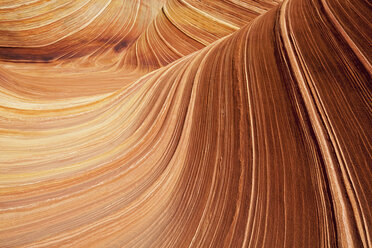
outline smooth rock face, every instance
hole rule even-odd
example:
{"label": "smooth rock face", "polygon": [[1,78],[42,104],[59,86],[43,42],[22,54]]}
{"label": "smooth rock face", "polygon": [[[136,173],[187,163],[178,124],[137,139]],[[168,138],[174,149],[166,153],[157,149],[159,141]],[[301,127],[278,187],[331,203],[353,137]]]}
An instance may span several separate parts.
{"label": "smooth rock face", "polygon": [[1,0],[0,5],[0,247],[233,247],[372,247],[372,10],[369,1],[313,0],[164,0]]}

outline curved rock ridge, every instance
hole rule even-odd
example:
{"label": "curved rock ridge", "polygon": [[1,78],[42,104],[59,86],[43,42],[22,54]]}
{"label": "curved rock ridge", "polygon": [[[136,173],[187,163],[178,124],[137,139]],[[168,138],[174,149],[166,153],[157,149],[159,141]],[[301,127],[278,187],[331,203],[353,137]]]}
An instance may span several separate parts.
{"label": "curved rock ridge", "polygon": [[[70,36],[57,42],[58,36],[72,32],[62,28],[53,38],[40,31],[29,31],[41,24],[58,29],[57,16],[81,14],[80,19],[66,18],[83,23],[98,11],[112,10],[118,15],[127,8],[135,6],[127,1],[69,1],[6,1],[1,2],[0,30],[12,29],[9,34],[3,33],[0,39],[8,48],[1,47],[0,83],[0,247],[289,247],[372,247],[372,158],[371,53],[370,49],[372,24],[367,17],[372,15],[370,5],[362,0],[347,2],[336,0],[287,0],[279,4],[273,1],[200,0],[137,1],[145,19],[134,18],[130,11],[119,21],[111,11],[96,17],[103,26],[96,24],[72,34],[92,32],[87,38],[107,27],[116,42],[92,45],[99,51],[95,56],[85,42],[73,44]],[[127,34],[114,35],[115,22],[134,24],[135,34],[129,46],[114,50]],[[41,53],[48,54],[45,44],[55,41],[51,49],[65,55],[81,50],[82,56],[40,63]],[[16,61],[19,54],[29,56],[27,60]],[[20,24],[23,19],[32,19],[25,27]],[[80,3],[88,9],[86,13],[78,7]],[[18,42],[9,38],[13,35],[19,38]],[[20,46],[30,50],[20,53]],[[25,39],[27,32],[34,35]],[[106,10],[99,4],[107,4]]]}
{"label": "curved rock ridge", "polygon": [[[7,76],[6,80],[1,80],[0,84],[8,90],[35,98],[62,98],[111,92],[121,88],[153,70],[166,65],[184,56],[197,51],[225,36],[229,35],[278,3],[273,0],[265,1],[254,1],[250,0],[226,2],[221,0],[200,2],[180,0],[170,0],[165,3],[161,0],[129,1],[108,0],[95,3],[98,1],[58,1],[41,1],[20,3],[12,5],[5,5],[1,10],[4,14],[4,20],[0,21],[0,61],[18,62],[16,67],[7,65],[4,69]],[[81,74],[88,75],[78,84],[74,83]],[[34,64],[29,62],[47,63],[46,65]],[[83,6],[90,15],[82,11]],[[103,90],[102,83],[106,86]]]}
{"label": "curved rock ridge", "polygon": [[[233,32],[277,4],[276,0],[262,1],[254,1],[250,0],[226,2],[222,0],[212,1],[176,0],[149,0],[140,1],[98,0],[71,1],[70,0],[54,1],[36,1],[5,4],[0,10],[2,17],[0,21],[0,59],[7,61],[23,61],[46,62],[78,58],[85,56],[111,58],[119,56],[110,52],[126,53],[127,48],[132,47],[131,51],[125,61],[131,62],[125,66],[140,63],[160,67],[201,48]],[[153,53],[154,58],[146,59],[146,55]],[[143,37],[134,45],[139,36]],[[169,34],[176,35],[176,39]]]}
{"label": "curved rock ridge", "polygon": [[182,57],[198,50],[234,32],[251,21],[256,17],[278,4],[275,0],[263,1],[255,1],[249,0],[239,1],[205,0],[207,1],[184,0],[168,0],[156,18],[136,42],[136,44],[130,47],[123,59],[125,66],[134,62],[142,68],[147,67],[155,69],[168,64]]}

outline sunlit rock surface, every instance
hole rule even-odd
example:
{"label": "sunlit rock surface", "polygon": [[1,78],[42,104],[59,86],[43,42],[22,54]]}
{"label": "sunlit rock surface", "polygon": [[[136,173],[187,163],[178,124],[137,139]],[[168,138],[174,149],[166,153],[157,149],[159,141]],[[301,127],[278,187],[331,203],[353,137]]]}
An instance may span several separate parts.
{"label": "sunlit rock surface", "polygon": [[372,83],[372,39],[371,6],[367,1],[315,0],[256,1],[247,0],[4,0],[0,2],[0,247],[297,247],[372,247]]}

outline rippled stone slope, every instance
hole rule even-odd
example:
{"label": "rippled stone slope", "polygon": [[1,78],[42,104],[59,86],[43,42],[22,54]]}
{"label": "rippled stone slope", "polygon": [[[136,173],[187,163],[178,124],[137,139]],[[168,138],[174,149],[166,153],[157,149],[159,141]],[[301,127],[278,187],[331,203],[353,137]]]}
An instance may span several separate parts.
{"label": "rippled stone slope", "polygon": [[372,247],[372,67],[371,6],[367,1],[315,0],[256,1],[250,0],[4,0],[0,2],[0,247],[278,247]]}

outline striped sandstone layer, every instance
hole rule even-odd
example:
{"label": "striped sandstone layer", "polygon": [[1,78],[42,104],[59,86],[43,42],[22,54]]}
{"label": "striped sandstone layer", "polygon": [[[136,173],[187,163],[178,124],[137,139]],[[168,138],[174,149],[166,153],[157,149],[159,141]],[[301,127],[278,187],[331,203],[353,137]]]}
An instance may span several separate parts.
{"label": "striped sandstone layer", "polygon": [[[47,1],[6,1],[1,6],[0,93],[0,247],[371,247],[372,203],[372,173],[371,48],[371,7],[366,1],[356,0],[352,3],[338,0],[287,0],[282,3],[246,1],[137,1],[138,5],[130,1],[60,1],[66,5],[60,6]],[[77,26],[61,28],[49,11],[55,11]],[[98,43],[103,28],[115,42]],[[87,19],[97,23],[79,29]],[[50,54],[60,54],[45,62],[42,57]],[[27,25],[21,24],[23,19],[33,19]],[[134,27],[123,30],[124,23]],[[18,15],[8,9],[19,9]],[[138,6],[137,15],[132,8]]]}

